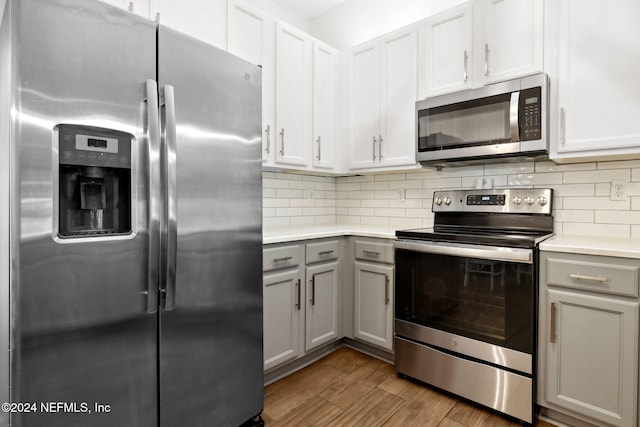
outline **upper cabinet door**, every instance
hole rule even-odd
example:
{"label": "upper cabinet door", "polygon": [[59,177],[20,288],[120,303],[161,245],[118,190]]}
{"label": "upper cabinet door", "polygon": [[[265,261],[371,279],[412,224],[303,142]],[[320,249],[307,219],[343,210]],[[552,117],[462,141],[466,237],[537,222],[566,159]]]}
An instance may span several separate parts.
{"label": "upper cabinet door", "polygon": [[275,20],[268,15],[250,7],[241,2],[230,0],[228,6],[227,26],[228,34],[228,51],[233,54],[262,67],[262,95],[263,141],[263,162],[268,165],[273,165],[275,160],[275,41]]}
{"label": "upper cabinet door", "polygon": [[276,162],[303,166],[308,165],[311,151],[311,87],[311,39],[304,33],[291,27],[277,22],[276,27],[276,152]]}
{"label": "upper cabinet door", "polygon": [[552,108],[552,125],[558,134],[556,147],[552,146],[552,157],[556,160],[578,160],[605,156],[622,159],[636,158],[640,157],[640,86],[637,73],[640,68],[640,29],[638,22],[640,15],[640,3],[636,0],[622,0],[609,7],[603,7],[602,3],[594,0],[559,0],[553,4],[558,9],[558,67],[556,83],[552,88],[557,89],[557,110]]}
{"label": "upper cabinet door", "polygon": [[378,148],[380,109],[379,89],[380,80],[378,53],[379,48],[376,42],[359,48],[351,53],[349,78],[350,94],[350,130],[348,160],[350,169],[377,167],[379,152]]}
{"label": "upper cabinet door", "polygon": [[413,26],[382,40],[381,47],[381,57],[382,61],[381,72],[380,103],[380,130],[378,150],[380,164],[384,166],[405,165],[415,163],[415,102],[417,98],[417,27]]}
{"label": "upper cabinet door", "polygon": [[214,20],[213,11],[213,3],[209,0],[191,0],[187,2],[181,2],[174,0],[149,0],[151,13],[151,18],[154,19],[159,13],[160,23],[188,35],[208,43],[212,44],[213,38],[213,24]]}
{"label": "upper cabinet door", "polygon": [[480,53],[480,58],[475,62],[481,66],[474,70],[478,85],[495,82],[542,71],[543,55],[543,0],[482,0],[480,18],[482,22],[482,35],[476,38],[479,42],[476,46],[476,54]]}
{"label": "upper cabinet door", "polygon": [[336,100],[336,87],[337,79],[336,68],[338,60],[337,51],[314,40],[313,61],[313,166],[321,168],[334,168],[334,146],[336,142],[335,122]]}
{"label": "upper cabinet door", "polygon": [[471,87],[473,54],[472,49],[472,5],[467,5],[460,7],[454,8],[424,21],[420,26],[421,38],[420,54],[423,70],[419,73],[424,79],[421,83],[420,98],[426,97]]}

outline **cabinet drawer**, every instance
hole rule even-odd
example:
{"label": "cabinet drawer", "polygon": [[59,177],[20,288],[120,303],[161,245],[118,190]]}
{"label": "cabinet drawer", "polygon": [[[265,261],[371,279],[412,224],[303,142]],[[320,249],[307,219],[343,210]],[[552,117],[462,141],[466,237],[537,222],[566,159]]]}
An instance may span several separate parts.
{"label": "cabinet drawer", "polygon": [[308,264],[337,259],[338,255],[338,241],[330,241],[328,242],[312,243],[306,245],[306,263]]}
{"label": "cabinet drawer", "polygon": [[355,245],[356,253],[355,255],[356,259],[383,263],[394,264],[394,251],[392,243],[380,243],[356,240]]}
{"label": "cabinet drawer", "polygon": [[597,257],[581,257],[584,259],[570,259],[556,258],[551,256],[546,259],[547,275],[547,284],[604,293],[634,297],[638,297],[638,265],[622,264],[611,262],[607,258]]}
{"label": "cabinet drawer", "polygon": [[288,246],[272,248],[267,248],[263,250],[263,271],[267,271],[285,268],[294,267],[299,264],[299,245],[294,245],[292,246]]}

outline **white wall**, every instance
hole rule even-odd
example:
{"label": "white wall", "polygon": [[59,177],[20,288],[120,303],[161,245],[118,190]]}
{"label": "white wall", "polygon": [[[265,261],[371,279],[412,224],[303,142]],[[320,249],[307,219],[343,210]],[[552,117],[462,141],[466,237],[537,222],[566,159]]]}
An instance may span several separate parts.
{"label": "white wall", "polygon": [[375,38],[448,9],[464,2],[465,0],[350,0],[309,22],[309,34],[339,49],[345,49]]}
{"label": "white wall", "polygon": [[257,9],[265,12],[279,20],[287,23],[300,29],[305,32],[309,33],[309,23],[306,19],[299,16],[275,2],[271,0],[241,0],[256,9]]}

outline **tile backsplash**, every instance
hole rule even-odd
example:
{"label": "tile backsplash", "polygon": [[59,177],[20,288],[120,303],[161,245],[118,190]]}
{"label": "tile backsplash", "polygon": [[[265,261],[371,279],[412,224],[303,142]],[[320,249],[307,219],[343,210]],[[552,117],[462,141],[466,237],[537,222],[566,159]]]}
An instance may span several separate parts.
{"label": "tile backsplash", "polygon": [[[640,161],[600,162],[558,165],[550,161],[511,163],[444,168],[440,171],[423,170],[415,172],[394,173],[341,177],[326,177],[270,172],[263,172],[264,226],[324,224],[338,223],[379,225],[394,228],[431,227],[434,223],[431,208],[433,191],[442,189],[475,188],[480,178],[497,188],[512,187],[546,187],[554,189],[554,205],[555,229],[557,234],[577,234],[599,236],[640,237]],[[610,200],[611,181],[626,182],[624,200]]]}

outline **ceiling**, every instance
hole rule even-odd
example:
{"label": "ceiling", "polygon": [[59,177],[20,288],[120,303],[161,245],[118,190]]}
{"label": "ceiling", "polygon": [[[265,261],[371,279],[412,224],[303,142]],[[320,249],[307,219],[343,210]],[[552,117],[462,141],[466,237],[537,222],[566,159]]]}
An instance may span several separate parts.
{"label": "ceiling", "polygon": [[294,13],[308,20],[309,20],[321,15],[331,9],[346,1],[347,0],[275,0],[275,1]]}

